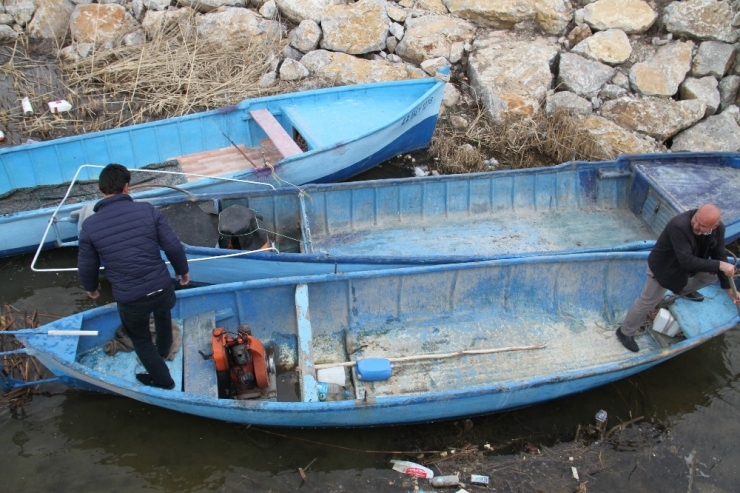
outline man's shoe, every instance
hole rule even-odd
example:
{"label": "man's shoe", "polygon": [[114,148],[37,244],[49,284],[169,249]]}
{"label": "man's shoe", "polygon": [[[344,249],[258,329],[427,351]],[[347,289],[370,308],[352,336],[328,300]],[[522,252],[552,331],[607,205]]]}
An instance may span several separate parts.
{"label": "man's shoe", "polygon": [[704,296],[696,291],[692,291],[692,292],[684,294],[683,297],[691,301],[700,302],[704,301]]}
{"label": "man's shoe", "polygon": [[624,335],[621,331],[621,326],[616,332],[616,336],[623,346],[627,349],[633,352],[639,352],[639,347],[632,336],[628,336]]}
{"label": "man's shoe", "polygon": [[153,382],[151,376],[147,373],[140,373],[136,374],[136,378],[143,384],[149,386],[160,388],[167,390],[171,390],[175,388],[175,384],[174,381],[171,385],[167,386],[160,385]]}

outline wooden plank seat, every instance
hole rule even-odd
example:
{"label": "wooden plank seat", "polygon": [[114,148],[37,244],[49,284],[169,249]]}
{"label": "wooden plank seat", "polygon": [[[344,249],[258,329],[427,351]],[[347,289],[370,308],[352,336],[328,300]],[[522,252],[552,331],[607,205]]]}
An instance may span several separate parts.
{"label": "wooden plank seat", "polygon": [[[178,162],[183,172],[208,176],[216,176],[233,173],[247,169],[254,169],[261,168],[274,164],[282,158],[281,154],[269,139],[264,139],[258,148],[251,148],[241,144],[236,147],[232,146],[196,153],[174,157]],[[187,181],[194,181],[200,179],[195,176],[189,176]]]}
{"label": "wooden plank seat", "polygon": [[207,360],[203,358],[199,351],[209,355],[212,351],[212,332],[215,327],[215,311],[209,311],[183,320],[183,392],[215,398],[218,398],[218,392],[217,375],[213,358]]}
{"label": "wooden plank seat", "polygon": [[301,149],[275,118],[268,109],[261,109],[250,111],[250,115],[254,118],[255,122],[262,128],[284,158],[302,153]]}

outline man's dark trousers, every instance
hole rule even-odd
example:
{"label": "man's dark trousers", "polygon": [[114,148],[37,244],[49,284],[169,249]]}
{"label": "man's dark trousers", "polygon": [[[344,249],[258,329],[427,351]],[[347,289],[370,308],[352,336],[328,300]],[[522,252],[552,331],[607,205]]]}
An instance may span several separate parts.
{"label": "man's dark trousers", "polygon": [[[117,303],[120,318],[125,331],[131,339],[135,352],[155,385],[167,388],[174,384],[165,363],[165,359],[169,353],[173,342],[171,312],[176,302],[174,289],[172,285],[160,291],[143,297],[128,303]],[[156,334],[156,347],[152,341],[149,323],[150,314],[153,314]]]}

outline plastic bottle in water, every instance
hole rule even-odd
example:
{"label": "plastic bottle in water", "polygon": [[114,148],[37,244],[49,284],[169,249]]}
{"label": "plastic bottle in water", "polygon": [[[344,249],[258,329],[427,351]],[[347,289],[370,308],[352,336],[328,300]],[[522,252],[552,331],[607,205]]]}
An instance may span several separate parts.
{"label": "plastic bottle in water", "polygon": [[607,418],[607,412],[604,410],[600,410],[595,414],[595,419],[598,424],[602,424],[606,422]]}
{"label": "plastic bottle in water", "polygon": [[459,484],[459,477],[458,473],[453,475],[441,476],[436,476],[431,479],[432,486],[439,487],[450,486],[454,486]]}
{"label": "plastic bottle in water", "polygon": [[349,390],[338,384],[334,383],[318,382],[318,395],[320,401],[330,401],[343,400],[349,397]]}
{"label": "plastic bottle in water", "polygon": [[24,115],[29,116],[34,114],[34,111],[32,106],[28,97],[24,97],[22,100],[22,108]]}

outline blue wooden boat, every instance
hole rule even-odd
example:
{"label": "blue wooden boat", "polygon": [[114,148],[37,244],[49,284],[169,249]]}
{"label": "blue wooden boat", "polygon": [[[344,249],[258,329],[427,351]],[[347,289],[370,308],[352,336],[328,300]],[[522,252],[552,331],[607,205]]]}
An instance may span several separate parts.
{"label": "blue wooden boat", "polygon": [[[10,255],[34,250],[54,209],[64,195],[69,181],[93,182],[89,187],[97,200],[95,184],[101,167],[115,161],[132,169],[155,168],[147,173],[134,173],[134,179],[156,176],[191,193],[239,191],[258,188],[342,181],[395,156],[426,147],[432,138],[446,83],[433,79],[415,79],[338,87],[251,99],[225,108],[127,127],[0,149],[0,225],[5,233],[0,240],[0,255]],[[177,193],[170,188],[160,187],[136,193],[141,198]],[[78,185],[71,193],[85,196]],[[61,213],[72,209],[70,204]]]}
{"label": "blue wooden boat", "polygon": [[[706,301],[697,303],[679,299],[667,306],[682,330],[672,338],[650,331],[637,337],[640,353],[626,351],[613,334],[644,283],[647,251],[531,257],[334,275],[285,278],[216,285],[178,291],[178,301],[173,313],[182,328],[184,343],[169,366],[177,387],[172,391],[143,386],[133,377],[138,367],[133,353],[106,354],[102,347],[113,338],[119,323],[117,309],[111,304],[61,319],[36,330],[14,332],[28,351],[69,386],[108,392],[172,410],[237,423],[289,427],[359,427],[433,421],[492,413],[526,406],[588,390],[636,374],[716,337],[740,322],[737,309],[717,284],[701,289]],[[97,335],[79,336],[76,331],[96,331]]]}
{"label": "blue wooden boat", "polygon": [[[673,215],[710,201],[722,208],[728,242],[740,237],[740,201],[736,200],[740,184],[740,153],[687,153],[622,156],[613,161],[567,163],[551,167],[471,174],[320,185],[236,194],[204,195],[167,197],[154,201],[165,212],[189,254],[192,280],[203,283],[229,282],[274,277],[322,274],[547,254],[650,249],[665,224]],[[237,236],[245,240],[262,233],[276,249],[262,252],[216,249],[219,238],[219,215],[238,210],[257,213],[260,230]],[[55,233],[57,238],[77,234],[75,219],[60,217],[54,228],[68,228],[69,233]]]}

